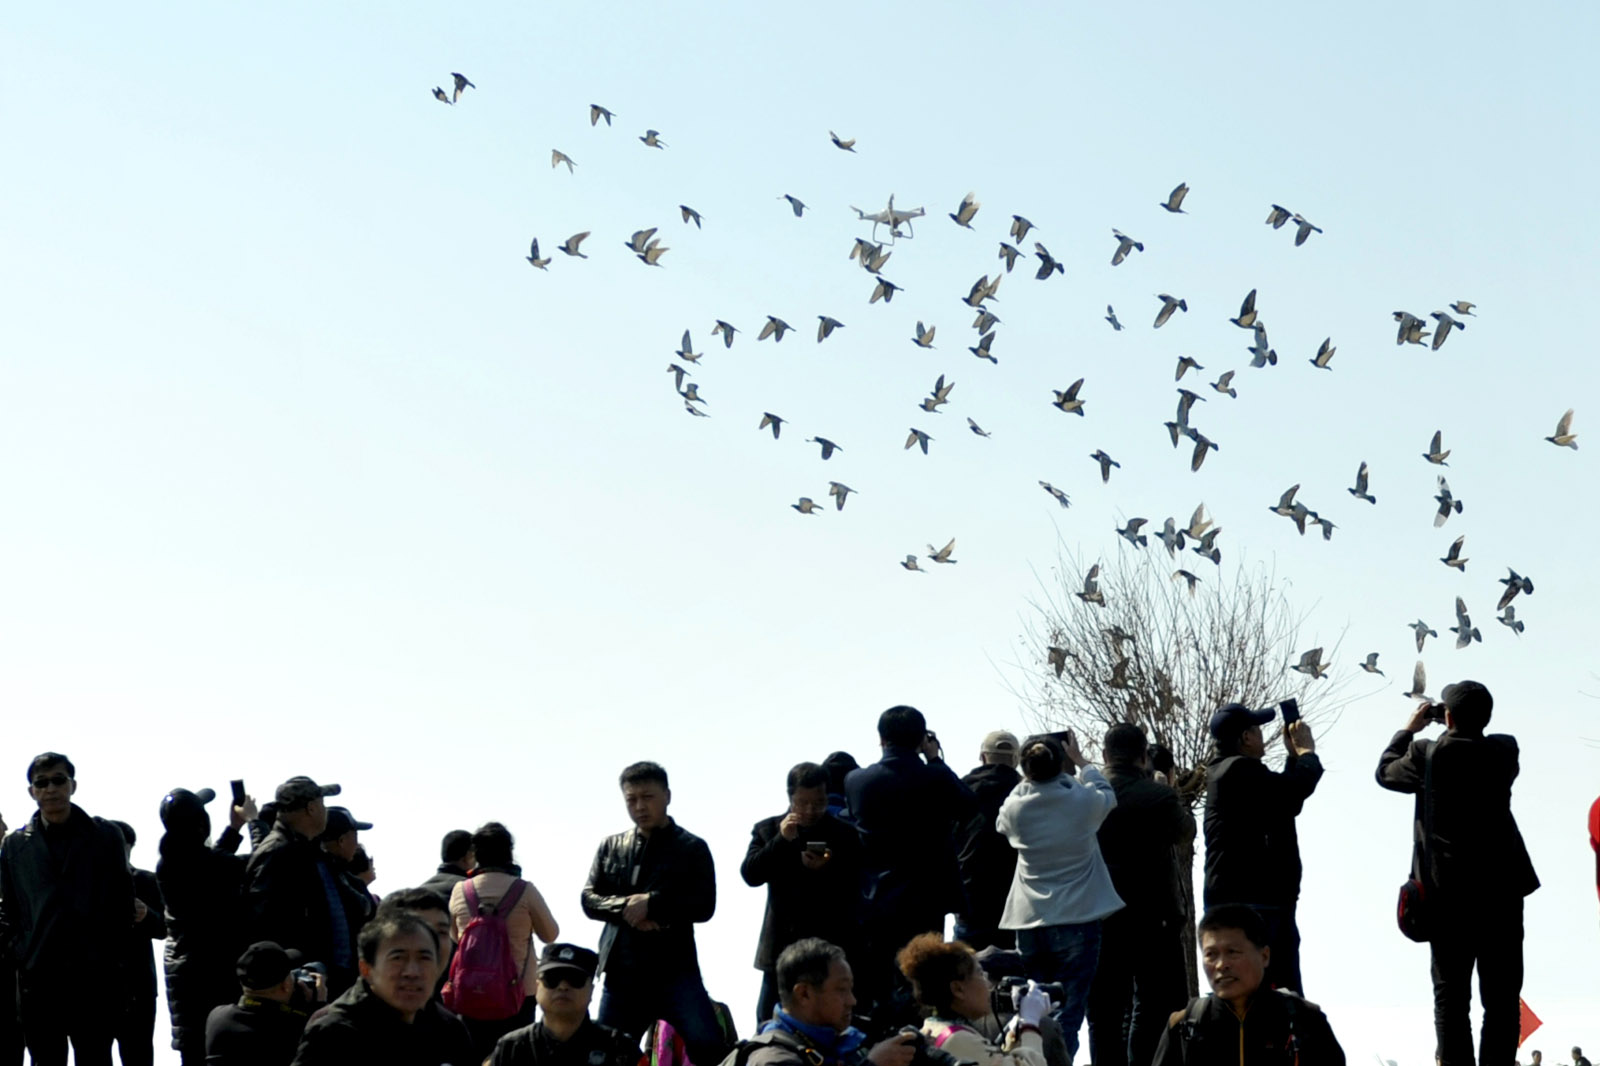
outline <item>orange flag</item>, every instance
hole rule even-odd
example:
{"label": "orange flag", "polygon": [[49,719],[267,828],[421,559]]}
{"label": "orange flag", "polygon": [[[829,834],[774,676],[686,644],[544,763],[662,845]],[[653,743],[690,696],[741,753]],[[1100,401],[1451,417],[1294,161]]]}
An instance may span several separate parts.
{"label": "orange flag", "polygon": [[1538,1018],[1525,1002],[1519,998],[1520,1018],[1520,1032],[1518,1045],[1519,1047],[1542,1025],[1542,1021]]}

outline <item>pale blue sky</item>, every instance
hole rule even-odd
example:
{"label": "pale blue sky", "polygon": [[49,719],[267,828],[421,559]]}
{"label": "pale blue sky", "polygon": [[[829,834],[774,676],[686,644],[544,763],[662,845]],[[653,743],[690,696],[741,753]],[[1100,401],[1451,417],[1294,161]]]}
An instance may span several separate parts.
{"label": "pale blue sky", "polygon": [[[1224,565],[1270,560],[1308,612],[1307,646],[1344,639],[1341,673],[1375,649],[1392,680],[1366,684],[1321,747],[1330,772],[1303,817],[1305,980],[1356,1059],[1380,1050],[1404,1066],[1432,1055],[1426,954],[1392,930],[1392,896],[1407,866],[1409,804],[1371,783],[1378,752],[1405,716],[1413,618],[1445,631],[1458,592],[1485,635],[1482,646],[1426,650],[1432,684],[1474,675],[1501,697],[1497,722],[1525,747],[1515,806],[1546,886],[1529,903],[1527,999],[1546,1020],[1544,1050],[1597,1043],[1593,867],[1582,819],[1600,784],[1592,609],[1597,382],[1584,326],[1596,269],[1593,7],[1454,5],[819,5],[787,13],[754,5],[74,5],[8,10],[4,105],[10,194],[0,215],[5,355],[0,367],[1,551],[0,682],[18,775],[0,810],[21,821],[23,759],[48,746],[78,759],[85,807],[132,820],[153,844],[159,794],[245,775],[257,792],[299,771],[344,782],[388,890],[422,878],[444,829],[501,818],[571,939],[595,942],[576,898],[597,838],[626,824],[613,775],[636,757],[668,765],[680,820],[713,844],[722,906],[700,941],[709,984],[747,1026],[759,976],[749,967],[763,898],[736,877],[751,822],[781,809],[785,768],[842,746],[870,759],[877,711],[897,701],[922,706],[964,770],[988,728],[1029,725],[1012,696],[1022,615],[1061,538],[1085,557],[1118,551],[1112,529],[1129,515],[1183,520],[1202,499],[1223,527]],[[1040,284],[1019,267],[999,291],[998,366],[972,359],[967,287],[988,272],[1013,211],[1028,216],[1067,274]],[[847,207],[878,208],[890,193],[929,212],[883,272],[906,289],[886,308],[846,254],[862,227]],[[1222,446],[1196,476],[1166,442],[1180,354],[1205,364],[1194,421]],[[1462,298],[1482,312],[1439,352],[1393,346],[1393,309],[1425,314]],[[693,370],[712,419],[689,419],[663,371],[686,326],[706,358]],[[1300,537],[1265,508],[1291,483],[1340,526],[1331,543]],[[1252,371],[1230,317],[1253,286],[1281,365]],[[1467,510],[1433,530],[1434,469],[1419,458],[1435,428],[1454,450],[1446,474]],[[1491,612],[1506,565],[1535,578],[1520,641]],[[803,518],[787,506],[835,479],[858,489],[844,512]],[[1302,248],[1261,222],[1276,201],[1325,228]],[[954,536],[960,565],[909,575],[896,561]],[[620,245],[650,225],[673,250],[649,270]],[[1584,451],[1558,451],[1541,440],[1571,405]],[[1085,377],[1086,418],[1050,409],[1050,391]],[[456,69],[479,85],[451,109],[428,95]],[[1186,297],[1191,311],[1152,332],[1157,291]],[[941,372],[957,386],[939,415],[914,408]],[[1360,460],[1371,462],[1375,509],[1345,495]],[[969,234],[945,218],[969,189],[983,204]],[[754,340],[767,313],[798,328],[781,346]],[[1113,225],[1148,247],[1112,270]],[[1087,453],[1102,446],[1124,465],[1104,487]],[[1340,347],[1329,375],[1306,365],[1325,335]],[[1155,206],[1181,180],[1193,186],[1182,217]],[[1465,532],[1466,575],[1433,561]],[[521,260],[533,235],[556,261],[542,274]],[[755,429],[768,409],[792,420],[778,443]],[[931,456],[900,448],[910,425],[934,434]],[[826,464],[803,439],[820,432],[845,448]],[[717,317],[743,330],[730,352],[707,332]],[[934,352],[909,344],[917,319],[939,328]],[[1237,401],[1202,387],[1236,367]],[[588,229],[587,262],[553,250]],[[617,112],[615,128],[588,126],[589,102]],[[1065,513],[1036,487],[1042,478],[1073,495]],[[818,313],[847,327],[816,346]],[[705,214],[704,231],[679,222],[679,202]],[[552,147],[577,160],[576,174],[549,168]],[[828,129],[859,140],[854,156],[829,145]],[[1110,301],[1129,329],[1115,335],[1100,318]],[[811,205],[796,221],[781,194]]]}

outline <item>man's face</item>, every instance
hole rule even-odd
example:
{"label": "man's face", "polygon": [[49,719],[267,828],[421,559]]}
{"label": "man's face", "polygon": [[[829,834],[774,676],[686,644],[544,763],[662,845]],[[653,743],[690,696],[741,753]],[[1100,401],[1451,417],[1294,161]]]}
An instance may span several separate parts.
{"label": "man's face", "polygon": [[794,990],[794,1008],[792,1012],[797,1019],[807,1024],[828,1026],[841,1033],[850,1027],[856,999],[853,993],[853,975],[847,962],[835,959],[832,964],[826,980],[818,987],[801,983]]}
{"label": "man's face", "polygon": [[76,790],[76,782],[68,773],[65,764],[55,763],[34,770],[28,793],[36,802],[41,815],[47,821],[60,821],[70,813],[71,798]]}
{"label": "man's face", "polygon": [[790,798],[790,810],[795,816],[800,826],[808,828],[816,823],[827,813],[828,800],[825,786],[814,786],[807,788],[797,788]]}
{"label": "man's face", "polygon": [[377,997],[409,1018],[424,1007],[432,996],[439,972],[439,957],[432,937],[420,930],[392,936],[379,944],[375,962],[369,964],[365,959],[360,960],[359,967],[361,974]]}
{"label": "man's face", "polygon": [[1261,986],[1270,950],[1253,945],[1241,930],[1234,929],[1206,930],[1201,939],[1203,965],[1209,983],[1217,997],[1236,1003],[1242,1003],[1248,1000]]}
{"label": "man's face", "polygon": [[428,910],[424,911],[408,911],[426,924],[433,930],[438,938],[441,955],[447,953],[452,942],[451,935],[451,920],[449,914],[442,910]]}
{"label": "man's face", "polygon": [[324,842],[324,849],[330,854],[347,863],[354,859],[359,844],[357,831],[351,830],[333,840]]}
{"label": "man's face", "polygon": [[1263,758],[1265,754],[1265,743],[1261,727],[1253,724],[1240,734],[1239,749],[1240,754],[1258,759]]}
{"label": "man's face", "polygon": [[664,827],[667,823],[667,808],[670,802],[670,790],[653,781],[624,785],[623,796],[628,813],[635,826],[647,832]]}
{"label": "man's face", "polygon": [[587,1016],[594,984],[582,971],[568,968],[556,968],[540,974],[535,996],[538,1005],[548,1016],[569,1021]]}

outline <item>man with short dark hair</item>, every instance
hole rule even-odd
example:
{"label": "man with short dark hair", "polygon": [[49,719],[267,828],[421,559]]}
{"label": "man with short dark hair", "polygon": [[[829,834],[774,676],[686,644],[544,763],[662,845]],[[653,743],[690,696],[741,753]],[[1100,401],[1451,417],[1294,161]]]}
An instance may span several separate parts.
{"label": "man with short dark hair", "polygon": [[747,1045],[750,1049],[746,1066],[872,1066],[909,1066],[922,1039],[918,1033],[899,1033],[869,1048],[867,1035],[852,1026],[855,1001],[852,972],[842,948],[816,938],[805,938],[787,946],[776,962],[776,978],[780,987],[780,1008]]}
{"label": "man with short dark hair", "polygon": [[806,937],[820,937],[851,951],[860,935],[861,846],[857,831],[828,812],[827,773],[819,764],[803,762],[790,769],[786,782],[789,804],[787,812],[755,823],[740,874],[751,887],[767,885],[767,901],[754,964],[764,975],[758,1003],[758,1024],[770,1019],[779,996],[774,970],[777,958],[789,944]]}
{"label": "man with short dark hair", "polygon": [[606,976],[598,1020],[637,1039],[658,1019],[665,1019],[683,1036],[693,1063],[716,1063],[725,1051],[722,1033],[701,977],[693,925],[711,920],[717,902],[712,854],[704,841],[679,827],[666,812],[672,798],[665,769],[653,762],[638,762],[625,768],[618,780],[633,828],[605,839],[598,848],[580,899],[589,918],[606,923],[600,939],[598,970]]}
{"label": "man with short dark hair", "polygon": [[1116,804],[1098,830],[1100,850],[1124,909],[1103,920],[1099,961],[1088,1000],[1091,1058],[1095,1066],[1148,1066],[1170,1013],[1187,1000],[1182,938],[1185,910],[1175,849],[1195,839],[1195,818],[1167,782],[1152,777],[1146,736],[1140,726],[1123,723],[1108,728],[1103,740],[1104,775],[1116,793]]}
{"label": "man with short dark hair", "polygon": [[538,982],[534,995],[542,1015],[534,1024],[513,1030],[499,1039],[489,1060],[489,1066],[634,1066],[639,1059],[638,1041],[616,1030],[590,1020],[588,1012],[593,990],[593,980],[599,960],[594,952],[572,944],[554,943],[544,947],[536,971]]}
{"label": "man with short dark hair", "polygon": [[[1437,1057],[1441,1066],[1469,1065],[1475,1060],[1469,1012],[1473,971],[1476,967],[1483,1013],[1478,1062],[1508,1061],[1515,1055],[1520,1033],[1520,993],[1523,977],[1523,900],[1540,886],[1511,809],[1511,790],[1520,768],[1516,738],[1505,734],[1484,735],[1493,710],[1493,698],[1483,684],[1464,680],[1444,687],[1439,705],[1423,700],[1381,755],[1376,777],[1383,788],[1415,795],[1413,873],[1423,886],[1430,927]],[[1418,739],[1417,734],[1442,717],[1447,732],[1436,741]]]}
{"label": "man with short dark hair", "polygon": [[1009,841],[994,828],[1000,808],[1022,777],[1016,768],[1021,745],[1015,735],[1007,730],[995,730],[985,736],[980,746],[980,764],[961,779],[976,799],[977,811],[959,833],[958,863],[965,892],[965,907],[956,917],[954,935],[977,951],[993,945],[1009,950],[1015,947],[1015,931],[1000,929],[998,924],[1012,883],[1017,860]]}
{"label": "man with short dark hair", "polygon": [[459,1018],[432,999],[442,953],[435,933],[419,919],[406,913],[390,913],[368,923],[359,936],[359,977],[353,986],[306,1026],[293,1066],[347,1066],[370,1063],[386,1066],[474,1066],[477,1062],[469,1033]]}
{"label": "man with short dark hair", "polygon": [[1590,1061],[1584,1056],[1580,1047],[1574,1046],[1571,1050],[1572,1066],[1591,1066]]}
{"label": "man with short dark hair", "polygon": [[1204,971],[1213,994],[1191,1000],[1186,1008],[1172,1013],[1155,1054],[1153,1066],[1339,1066],[1345,1063],[1344,1054],[1321,1008],[1286,990],[1269,988],[1264,979],[1271,955],[1265,921],[1252,907],[1229,903],[1208,910],[1198,926]]}
{"label": "man with short dark hair", "polygon": [[859,979],[876,1023],[915,1023],[917,1015],[909,987],[893,962],[896,954],[915,934],[943,930],[946,915],[964,910],[964,892],[956,856],[955,832],[977,813],[977,800],[943,761],[941,746],[918,709],[900,704],[881,713],[877,724],[883,754],[878,762],[851,772],[845,783],[850,812],[861,833],[863,849],[865,895],[863,920],[869,941]]}
{"label": "man with short dark hair", "polygon": [[439,996],[449,975],[449,969],[455,946],[451,937],[452,923],[447,900],[429,888],[399,889],[383,898],[375,917],[394,912],[408,913],[420,919],[434,931],[442,950],[440,973],[435,991],[435,998]]}
{"label": "man with short dark hair", "polygon": [[340,785],[320,785],[307,776],[290,778],[275,790],[275,825],[249,859],[246,869],[245,899],[247,935],[298,951],[305,959],[326,965],[330,995],[337,995],[351,986],[357,973],[356,935],[367,914],[368,899],[324,860],[320,841],[330,822],[324,798],[340,794]]}
{"label": "man with short dark hair", "polygon": [[309,1018],[305,1008],[312,1006],[316,992],[298,989],[294,971],[299,957],[272,942],[259,942],[248,947],[237,961],[236,972],[242,995],[236,1003],[220,1005],[211,1011],[205,1029],[206,1066],[290,1066]]}
{"label": "man with short dark hair", "polygon": [[154,1061],[153,1045],[158,987],[151,940],[164,940],[167,935],[163,901],[156,874],[133,866],[130,856],[137,840],[136,830],[126,822],[114,819],[113,824],[123,838],[129,869],[134,881],[135,900],[134,924],[125,938],[124,973],[126,980],[126,1008],[115,1026],[114,1038],[122,1066],[151,1066]]}
{"label": "man with short dark hair", "polygon": [[121,834],[110,822],[91,816],[71,801],[77,789],[74,764],[65,755],[46,751],[28,766],[29,793],[39,808],[25,826],[9,834],[0,850],[0,922],[11,936],[17,959],[21,1024],[33,1066],[66,1066],[69,1041],[76,1066],[110,1066],[113,1030],[127,991],[123,976],[124,954],[136,912],[133,882]]}
{"label": "man with short dark hair", "polygon": [[1310,728],[1300,719],[1284,729],[1284,743],[1289,753],[1281,772],[1265,766],[1265,743],[1261,727],[1276,716],[1273,710],[1253,711],[1235,702],[1218,709],[1209,723],[1217,751],[1207,766],[1206,780],[1204,906],[1208,909],[1224,903],[1246,903],[1256,908],[1267,924],[1272,963],[1268,978],[1271,986],[1303,994],[1296,913],[1302,871],[1295,820],[1323,774]]}
{"label": "man with short dark hair", "polygon": [[434,875],[424,881],[420,887],[437,893],[447,901],[456,883],[464,879],[473,869],[472,833],[463,829],[454,829],[445,834],[441,843],[441,862]]}

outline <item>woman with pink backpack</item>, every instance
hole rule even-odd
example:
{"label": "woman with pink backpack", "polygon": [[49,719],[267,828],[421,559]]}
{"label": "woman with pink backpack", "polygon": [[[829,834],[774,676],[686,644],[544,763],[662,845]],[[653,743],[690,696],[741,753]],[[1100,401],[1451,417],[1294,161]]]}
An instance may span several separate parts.
{"label": "woman with pink backpack", "polygon": [[443,992],[444,1004],[465,1021],[481,1060],[489,1056],[500,1036],[533,1021],[536,972],[530,961],[534,955],[532,937],[550,944],[559,936],[559,926],[538,889],[523,877],[513,858],[514,838],[503,824],[490,821],[472,835],[477,865],[468,877],[454,886],[450,897],[451,935],[456,946]]}

